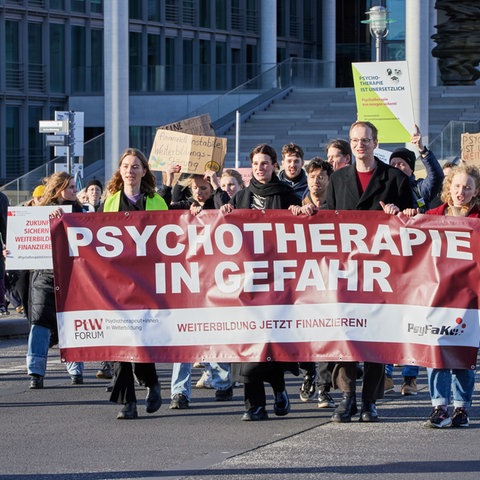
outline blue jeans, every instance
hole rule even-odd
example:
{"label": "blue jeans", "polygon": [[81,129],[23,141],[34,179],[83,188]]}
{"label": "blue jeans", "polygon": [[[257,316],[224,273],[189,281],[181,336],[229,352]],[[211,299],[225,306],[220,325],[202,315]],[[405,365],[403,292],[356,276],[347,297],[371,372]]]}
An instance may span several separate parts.
{"label": "blue jeans", "polygon": [[[402,372],[402,376],[405,377],[409,376],[410,377],[417,377],[419,372],[419,366],[405,365],[403,368]],[[387,377],[392,377],[393,375],[394,365],[392,364],[386,364],[385,367],[385,373]]]}
{"label": "blue jeans", "polygon": [[[192,363],[174,363],[173,365],[171,383],[171,397],[177,394],[183,394],[189,401],[191,394],[191,379]],[[232,386],[232,382],[230,378],[230,363],[221,363],[211,362],[210,364],[212,375],[212,385],[215,390],[226,390]]]}
{"label": "blue jeans", "polygon": [[427,368],[429,389],[432,402],[432,406],[449,406],[452,392],[453,392],[453,406],[458,407],[469,408],[471,404],[475,381],[475,370],[459,369],[437,369]]}
{"label": "blue jeans", "polygon": [[[50,329],[46,327],[38,325],[31,325],[28,341],[28,348],[26,360],[28,372],[29,375],[36,374],[36,375],[45,376],[50,338]],[[70,375],[82,375],[84,366],[83,362],[66,362],[66,366],[67,370]]]}

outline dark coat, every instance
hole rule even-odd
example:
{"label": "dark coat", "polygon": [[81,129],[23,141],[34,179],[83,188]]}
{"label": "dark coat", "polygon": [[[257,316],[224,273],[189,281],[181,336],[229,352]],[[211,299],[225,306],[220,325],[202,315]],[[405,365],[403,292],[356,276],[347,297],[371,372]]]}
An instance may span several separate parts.
{"label": "dark coat", "polygon": [[327,197],[326,208],[330,210],[383,210],[379,202],[392,203],[396,205],[401,211],[407,208],[411,208],[414,203],[412,191],[408,177],[403,172],[382,162],[377,159],[377,166],[374,171],[373,175],[365,191],[360,196],[355,165],[349,165],[334,172],[330,177],[327,193]]}
{"label": "dark coat", "polygon": [[57,327],[54,289],[54,276],[52,270],[36,270],[31,273],[28,309],[28,318],[31,324],[43,326],[55,331]]}
{"label": "dark coat", "polygon": [[[54,279],[53,270],[47,269],[45,270],[35,270],[31,272],[29,287],[28,314],[27,314],[30,324],[40,325],[49,328],[56,333],[57,327],[54,286]],[[77,202],[65,202],[64,205],[72,205],[72,212],[82,212],[82,206]]]}

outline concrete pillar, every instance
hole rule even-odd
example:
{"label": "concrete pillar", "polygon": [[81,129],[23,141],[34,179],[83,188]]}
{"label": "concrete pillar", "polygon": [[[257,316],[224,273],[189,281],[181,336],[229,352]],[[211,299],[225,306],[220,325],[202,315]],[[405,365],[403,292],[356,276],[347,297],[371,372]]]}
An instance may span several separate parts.
{"label": "concrete pillar", "polygon": [[324,86],[330,88],[335,88],[336,82],[336,73],[335,69],[336,61],[336,0],[322,0],[322,60],[329,63],[325,65],[325,74],[324,76],[325,82]]}
{"label": "concrete pillar", "polygon": [[[412,93],[412,98],[415,121],[420,128],[423,138],[423,143],[428,146],[429,124],[429,70],[430,60],[429,56],[430,48],[430,20],[429,1],[406,0],[406,59],[408,63]],[[412,133],[414,126],[412,125]]]}
{"label": "concrete pillar", "polygon": [[129,146],[129,53],[128,30],[128,2],[115,0],[104,0],[104,69],[105,93],[104,97],[105,135],[105,176],[106,182],[111,177],[112,173],[116,170],[121,153]]}
{"label": "concrete pillar", "polygon": [[276,0],[261,0],[260,51],[261,71],[264,72],[275,66],[277,62],[277,31],[276,27],[277,17],[277,11]]}

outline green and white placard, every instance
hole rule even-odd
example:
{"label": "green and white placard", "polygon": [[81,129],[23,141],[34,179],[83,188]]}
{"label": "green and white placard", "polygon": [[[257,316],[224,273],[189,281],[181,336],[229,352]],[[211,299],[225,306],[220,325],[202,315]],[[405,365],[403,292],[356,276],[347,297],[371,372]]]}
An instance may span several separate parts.
{"label": "green and white placard", "polygon": [[409,142],[415,125],[407,61],[392,61],[386,62],[352,63],[358,120],[372,122],[378,129],[379,143],[396,143]]}

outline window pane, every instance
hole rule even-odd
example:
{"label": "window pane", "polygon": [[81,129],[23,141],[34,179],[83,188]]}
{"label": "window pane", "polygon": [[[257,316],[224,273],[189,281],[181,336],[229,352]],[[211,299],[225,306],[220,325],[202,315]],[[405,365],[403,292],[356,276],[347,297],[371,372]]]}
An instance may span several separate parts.
{"label": "window pane", "polygon": [[64,0],[50,0],[50,7],[51,9],[64,10],[65,8]]}
{"label": "window pane", "polygon": [[161,64],[161,39],[160,35],[149,34],[148,39],[148,91],[155,91],[164,90],[164,68]]}
{"label": "window pane", "polygon": [[139,32],[130,32],[129,37],[130,74],[129,78],[130,86],[129,84],[130,91],[134,92],[142,90],[142,34]]}
{"label": "window pane", "polygon": [[91,34],[91,71],[90,75],[91,81],[91,86],[92,92],[101,92],[103,88],[103,31],[96,29],[92,29]]}
{"label": "window pane", "polygon": [[148,0],[148,20],[150,21],[154,21],[159,22],[161,19],[161,2],[158,0]]}
{"label": "window pane", "polygon": [[165,74],[166,78],[166,91],[175,91],[175,80],[176,76],[175,73],[175,69],[176,47],[175,38],[165,38],[165,53],[166,57],[165,60],[166,70]]}
{"label": "window pane", "polygon": [[6,109],[6,176],[12,178],[23,173],[22,156],[20,145],[20,110],[18,106],[7,106]]}
{"label": "window pane", "polygon": [[43,25],[39,23],[28,23],[28,84],[30,89],[44,91],[44,82],[45,76],[42,50],[43,42]]}
{"label": "window pane", "polygon": [[216,28],[225,30],[227,28],[226,25],[226,2],[225,2],[221,0],[216,0],[216,7],[215,14]]}
{"label": "window pane", "polygon": [[200,90],[208,90],[211,88],[210,73],[211,63],[210,44],[210,40],[200,40],[200,46],[199,44],[200,52],[200,73],[199,78],[200,86]]}
{"label": "window pane", "polygon": [[86,8],[86,4],[85,0],[71,0],[71,7],[72,11],[84,13]]}
{"label": "window pane", "polygon": [[50,24],[50,40],[49,44],[50,54],[50,90],[54,93],[58,93],[65,92],[65,46],[65,30],[63,25],[57,24]]}
{"label": "window pane", "polygon": [[10,21],[5,21],[5,38],[6,42],[5,46],[6,70],[5,68],[6,84],[6,88],[21,89],[23,80],[20,61],[19,36],[19,27],[18,22]]}
{"label": "window pane", "polygon": [[102,0],[90,0],[90,9],[92,13],[103,13],[103,4]]}
{"label": "window pane", "polygon": [[129,18],[134,19],[142,19],[142,0],[129,0]]}
{"label": "window pane", "polygon": [[38,106],[31,106],[28,110],[29,119],[28,120],[28,163],[29,161],[28,169],[31,170],[43,164],[44,163],[43,152],[43,147],[44,135],[40,135],[38,132],[39,121],[42,120],[42,107]]}
{"label": "window pane", "polygon": [[86,85],[86,43],[85,28],[81,26],[72,26],[71,33],[72,38],[71,45],[72,78],[72,92],[77,93],[84,92]]}

